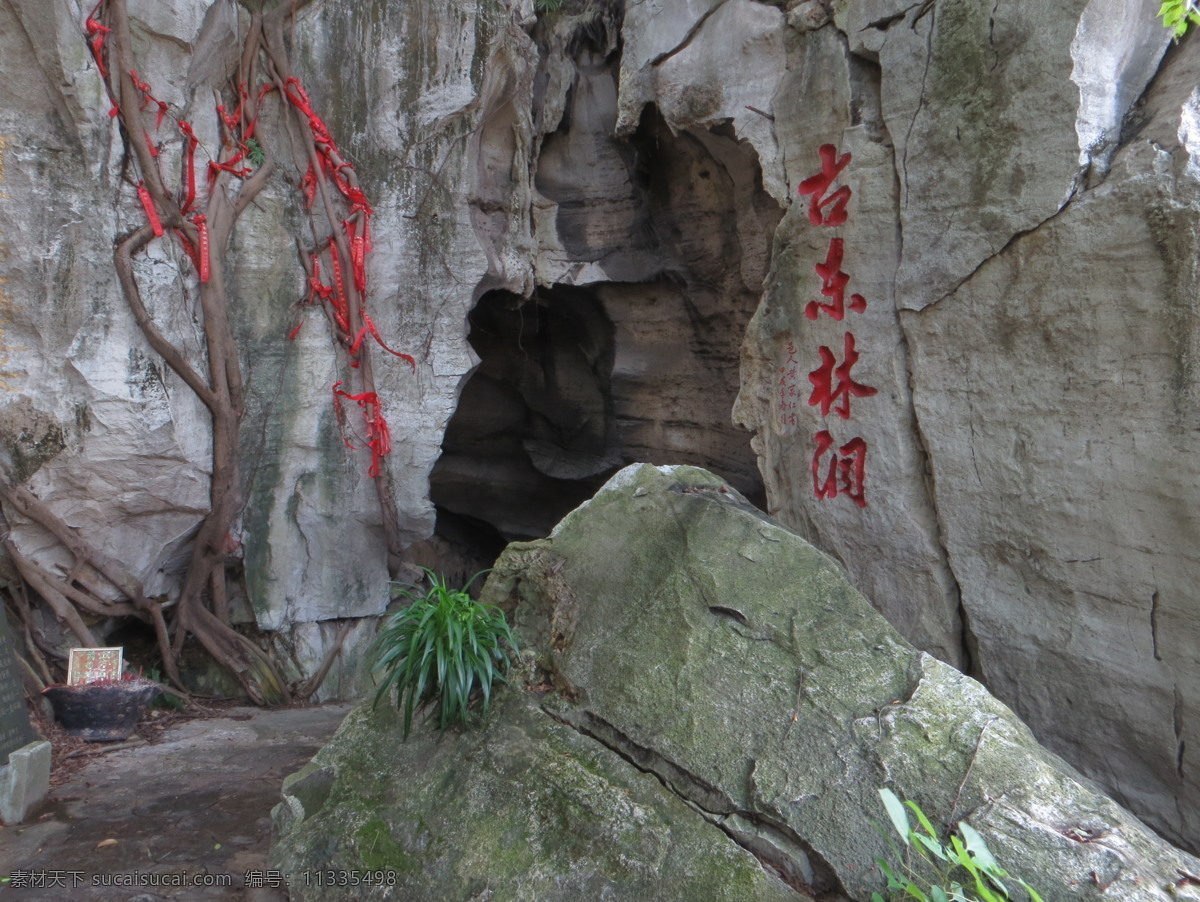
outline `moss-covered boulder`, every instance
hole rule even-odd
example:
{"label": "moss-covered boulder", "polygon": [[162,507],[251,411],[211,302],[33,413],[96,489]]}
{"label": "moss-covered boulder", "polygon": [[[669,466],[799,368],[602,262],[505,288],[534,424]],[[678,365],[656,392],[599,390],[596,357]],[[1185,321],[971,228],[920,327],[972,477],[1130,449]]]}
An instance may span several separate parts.
{"label": "moss-covered boulder", "polygon": [[[291,875],[292,898],[613,900],[867,898],[884,884],[873,860],[893,856],[875,824],[887,822],[877,791],[883,785],[918,803],[940,828],[968,821],[985,836],[1001,864],[1040,890],[1044,899],[1199,899],[1200,861],[1169,846],[1034,739],[1028,729],[976,682],[907,645],[850,585],[837,564],[757,511],[718,478],[702,470],[636,465],[621,472],[543,541],[509,546],[486,586],[487,599],[510,607],[527,648],[528,683],[509,687],[478,730],[440,735],[423,728],[405,745],[395,713],[362,707],[306,769],[286,783],[270,865]],[[319,887],[317,873],[330,870],[373,877],[371,885]]]}
{"label": "moss-covered boulder", "polygon": [[[795,894],[653,777],[640,771],[616,753],[541,711],[537,694],[510,691],[501,698],[482,730],[442,737],[423,729],[401,744],[401,725],[394,711],[363,706],[351,715],[337,738],[285,786],[285,801],[274,813],[283,838],[272,853],[272,866],[288,872],[293,900],[366,898],[437,902],[472,899],[581,900],[620,898],[714,900],[791,900]],[[319,871],[359,874],[360,885],[319,886]]]}

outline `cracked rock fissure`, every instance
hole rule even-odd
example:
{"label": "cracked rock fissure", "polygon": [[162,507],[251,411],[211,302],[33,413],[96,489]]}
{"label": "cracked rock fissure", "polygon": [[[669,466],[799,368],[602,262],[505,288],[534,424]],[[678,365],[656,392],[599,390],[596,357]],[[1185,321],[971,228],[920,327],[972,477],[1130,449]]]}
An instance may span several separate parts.
{"label": "cracked rock fissure", "polygon": [[756,858],[763,866],[796,891],[811,897],[823,897],[827,894],[843,894],[845,890],[832,867],[788,825],[756,812],[739,808],[726,793],[653,750],[636,743],[614,726],[591,712],[560,706],[551,707],[544,704],[541,709],[554,720],[598,742],[640,771],[653,776],[703,818]]}
{"label": "cracked rock fissure", "polygon": [[668,59],[680,53],[689,46],[704,25],[715,13],[726,5],[727,0],[723,0],[700,16],[677,45],[670,49],[660,53],[648,62],[650,67],[658,67]]}

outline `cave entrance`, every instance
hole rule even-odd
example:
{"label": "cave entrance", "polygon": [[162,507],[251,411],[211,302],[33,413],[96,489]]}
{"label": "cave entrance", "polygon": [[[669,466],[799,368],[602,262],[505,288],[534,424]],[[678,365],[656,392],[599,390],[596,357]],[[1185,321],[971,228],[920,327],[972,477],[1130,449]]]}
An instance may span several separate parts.
{"label": "cave entrance", "polygon": [[439,564],[487,567],[507,542],[545,536],[564,515],[588,498],[619,468],[631,462],[698,465],[715,472],[761,507],[766,501],[749,435],[732,424],[731,411],[739,389],[740,345],[769,269],[771,239],[783,211],[764,189],[757,154],[723,121],[692,129],[670,129],[652,104],[644,109],[638,129],[628,140],[615,137],[619,43],[585,35],[574,48],[575,75],[557,128],[542,141],[536,160],[534,212],[540,241],[538,271],[556,284],[540,288],[528,299],[500,289],[484,293],[470,316],[469,340],[482,362],[465,384],[431,477],[431,497],[438,510]]}
{"label": "cave entrance", "polygon": [[[737,340],[716,340],[711,333],[721,326],[699,308],[685,286],[665,277],[650,282],[560,286],[540,290],[529,300],[502,290],[485,294],[471,313],[469,340],[482,361],[464,387],[443,441],[443,453],[431,475],[431,497],[438,509],[438,534],[455,545],[470,547],[485,567],[507,542],[544,536],[563,516],[592,495],[619,468],[631,462],[698,465],[718,473],[756,504],[764,503],[762,483],[747,434],[732,425],[730,413],[737,391]],[[736,336],[740,336],[751,311],[742,310]]]}
{"label": "cave entrance", "polygon": [[477,534],[489,527],[500,543],[544,536],[563,515],[590,496],[623,460],[616,445],[611,380],[614,356],[614,329],[593,292],[585,289],[566,288],[540,293],[530,301],[501,290],[483,296],[471,314],[469,340],[482,361],[464,387],[443,439],[443,452],[431,475],[431,496],[439,511],[439,532],[445,522],[462,532],[469,527]]}

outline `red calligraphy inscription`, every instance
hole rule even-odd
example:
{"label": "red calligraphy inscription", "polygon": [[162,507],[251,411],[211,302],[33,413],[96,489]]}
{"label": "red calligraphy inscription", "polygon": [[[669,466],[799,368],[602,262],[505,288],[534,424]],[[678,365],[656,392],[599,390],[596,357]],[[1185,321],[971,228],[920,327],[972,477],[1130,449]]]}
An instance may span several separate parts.
{"label": "red calligraphy inscription", "polygon": [[[867,443],[859,436],[839,446],[828,429],[815,434],[816,447],[812,458],[811,469],[815,497],[824,500],[846,495],[859,507],[866,508],[865,486]],[[828,416],[832,409],[842,420],[851,418],[851,397],[867,397],[877,394],[877,388],[853,380],[852,370],[859,358],[854,335],[848,331],[844,333],[842,359],[840,364],[832,348],[819,346],[820,365],[807,375],[813,388],[807,404],[818,407],[822,416]],[[848,217],[847,208],[852,192],[848,186],[834,187],[834,183],[852,159],[850,152],[839,155],[835,145],[825,144],[818,149],[821,165],[820,172],[802,181],[798,188],[799,195],[809,197],[808,216],[812,225],[835,227],[844,224]],[[854,313],[863,313],[868,303],[860,293],[846,297],[850,276],[842,270],[844,243],[840,237],[830,240],[825,260],[814,266],[825,302],[814,300],[805,305],[805,316],[812,322],[823,312],[839,323],[844,319],[847,307]],[[789,356],[789,361],[781,368],[780,391],[781,420],[786,424],[787,401],[793,357]],[[789,344],[789,355],[795,351]]]}
{"label": "red calligraphy inscription", "polygon": [[[831,434],[825,429],[815,435],[816,446],[811,465],[814,493],[818,499],[831,499],[842,493],[848,496],[860,507],[866,507],[865,484],[867,444],[862,438],[855,438],[833,451],[835,443]],[[822,459],[828,454],[830,459],[826,462]]]}
{"label": "red calligraphy inscription", "polygon": [[[844,252],[844,241],[840,238],[831,239],[825,262],[814,265],[815,271],[822,281],[821,294],[830,299],[831,303],[821,303],[814,300],[807,304],[805,314],[809,320],[816,320],[820,312],[824,311],[836,321],[842,321],[845,315],[845,290],[850,278],[841,268]],[[868,303],[861,294],[851,294],[849,308],[853,312],[864,312]]]}
{"label": "red calligraphy inscription", "polygon": [[831,408],[843,419],[850,418],[850,397],[869,397],[877,394],[878,389],[854,381],[850,372],[860,356],[855,347],[855,339],[852,333],[846,332],[844,338],[843,362],[837,366],[834,353],[824,345],[818,349],[822,364],[808,374],[808,379],[814,388],[807,403],[811,406],[819,406],[823,416],[827,416]]}
{"label": "red calligraphy inscription", "polygon": [[[802,181],[798,189],[800,196],[810,196],[808,215],[813,225],[822,226],[837,226],[845,223],[848,215],[846,207],[851,196],[850,187],[842,186],[827,197],[824,196],[834,181],[851,160],[851,154],[848,152],[838,157],[836,148],[830,144],[824,144],[818,150],[822,165],[821,172]],[[825,207],[832,207],[826,214]]]}

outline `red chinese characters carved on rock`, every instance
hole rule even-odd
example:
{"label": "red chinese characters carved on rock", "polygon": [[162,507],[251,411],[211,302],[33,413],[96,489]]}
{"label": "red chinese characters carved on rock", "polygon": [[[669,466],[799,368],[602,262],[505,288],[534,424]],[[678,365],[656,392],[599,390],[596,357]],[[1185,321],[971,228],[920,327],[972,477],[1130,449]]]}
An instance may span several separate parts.
{"label": "red chinese characters carved on rock", "polygon": [[834,449],[835,441],[827,430],[821,430],[815,437],[817,447],[812,459],[812,472],[814,492],[818,499],[831,499],[842,493],[847,495],[860,507],[866,507],[865,488],[865,475],[867,444],[862,438],[856,437],[840,447],[830,457],[827,463],[822,459]]}
{"label": "red chinese characters carved on rock", "polygon": [[[844,336],[843,362],[835,367],[836,359],[834,353],[828,347],[822,346],[818,350],[822,361],[821,366],[809,373],[808,378],[813,387],[808,403],[812,406],[819,406],[822,416],[827,416],[832,408],[843,419],[850,418],[850,397],[868,397],[877,394],[877,389],[854,381],[850,371],[860,356],[856,350],[854,334],[847,332]],[[834,406],[840,398],[840,403]]]}
{"label": "red chinese characters carved on rock", "polygon": [[[845,290],[849,280],[849,275],[841,271],[844,249],[844,241],[840,238],[832,238],[825,261],[815,265],[814,269],[822,281],[821,294],[830,299],[832,303],[823,303],[813,300],[806,305],[805,315],[810,320],[816,320],[820,312],[824,311],[833,319],[840,322],[844,319],[846,307],[845,298]],[[864,312],[868,303],[861,294],[851,294],[849,308],[853,312]]]}
{"label": "red chinese characters carved on rock", "polygon": [[[799,186],[799,195],[810,196],[808,215],[811,223],[817,226],[836,226],[844,224],[848,216],[846,208],[851,195],[851,189],[847,186],[840,187],[828,197],[823,197],[834,181],[851,160],[851,153],[846,153],[839,158],[835,147],[829,143],[820,147],[818,151],[822,165],[821,172],[802,181]],[[828,213],[824,212],[827,205],[832,208]]]}
{"label": "red chinese characters carved on rock", "polygon": [[[839,446],[829,430],[823,429],[814,436],[816,445],[811,464],[814,495],[823,501],[845,493],[858,507],[867,507],[865,488],[867,443],[859,436]],[[807,404],[818,407],[822,416],[828,416],[832,409],[841,419],[850,419],[850,397],[869,397],[877,394],[877,389],[854,380],[851,370],[859,358],[854,335],[848,331],[844,333],[842,361],[839,365],[835,353],[827,346],[818,347],[821,364],[807,375],[813,387]],[[820,172],[802,181],[797,189],[800,195],[809,197],[808,218],[814,226],[836,227],[845,223],[848,217],[847,206],[852,193],[847,185],[832,190],[835,181],[851,160],[851,153],[839,154],[833,145],[825,144],[818,149],[821,165]],[[842,271],[844,244],[842,237],[831,238],[825,261],[813,267],[822,284],[821,293],[828,302],[810,301],[805,308],[805,317],[815,322],[823,311],[836,322],[843,321],[847,308],[854,313],[864,313],[868,302],[861,294],[851,294],[847,304],[846,291],[851,276]],[[784,400],[782,393],[784,382],[781,378],[781,414]]]}

